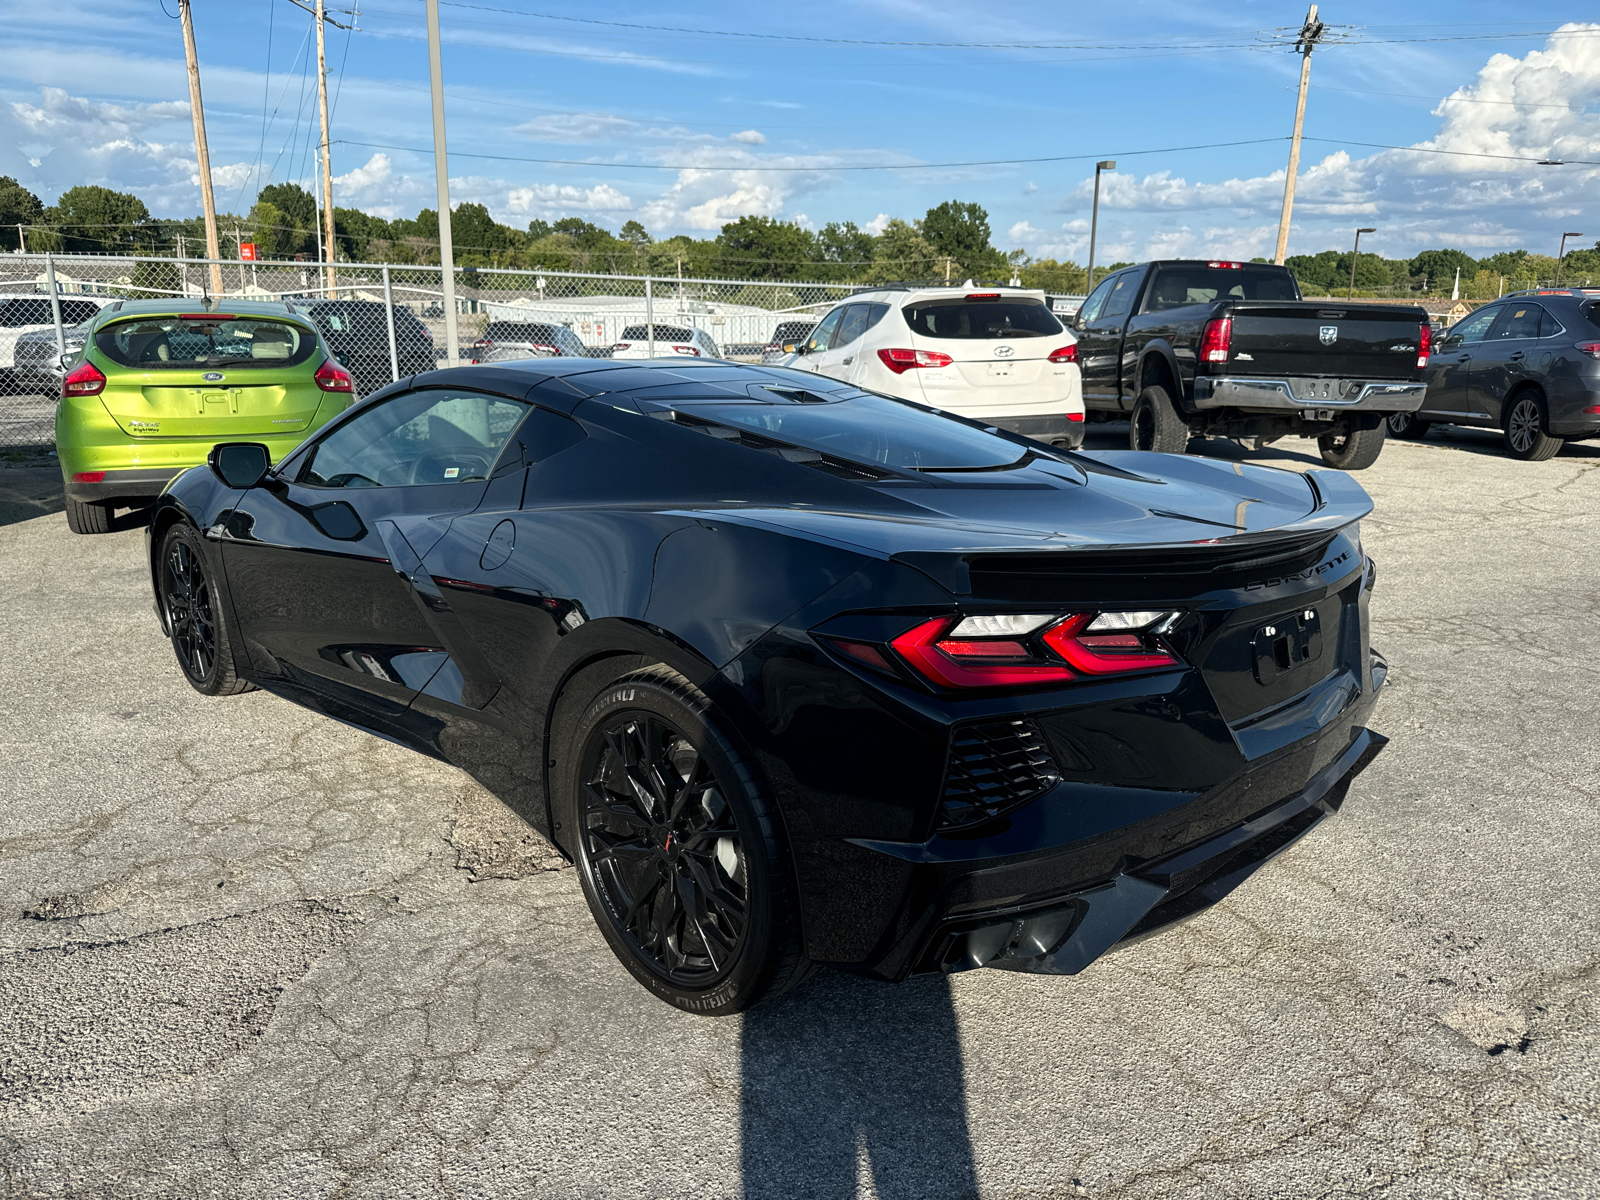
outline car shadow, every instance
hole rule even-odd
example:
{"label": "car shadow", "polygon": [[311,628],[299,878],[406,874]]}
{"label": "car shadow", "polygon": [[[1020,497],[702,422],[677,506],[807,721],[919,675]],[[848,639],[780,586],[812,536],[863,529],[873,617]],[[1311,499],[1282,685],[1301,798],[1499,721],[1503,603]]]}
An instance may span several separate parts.
{"label": "car shadow", "polygon": [[[1460,451],[1468,453],[1510,459],[1510,455],[1506,452],[1504,439],[1500,430],[1451,425],[1437,424],[1432,426],[1420,444]],[[1600,442],[1569,442],[1564,444],[1556,457],[1560,459],[1600,459]]]}
{"label": "car shadow", "polygon": [[883,1200],[959,1200],[977,1195],[976,1173],[968,1130],[961,1049],[948,978],[922,975],[895,987],[826,970],[806,987],[744,1015],[742,1035],[742,1169],[745,1200],[831,1200],[871,1193]]}

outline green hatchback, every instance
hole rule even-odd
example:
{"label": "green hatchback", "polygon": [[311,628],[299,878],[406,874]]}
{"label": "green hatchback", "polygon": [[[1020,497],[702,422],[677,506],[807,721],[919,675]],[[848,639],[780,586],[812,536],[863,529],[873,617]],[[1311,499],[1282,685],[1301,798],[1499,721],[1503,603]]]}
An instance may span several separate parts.
{"label": "green hatchback", "polygon": [[332,358],[312,321],[284,303],[221,301],[213,311],[194,301],[119,301],[106,307],[88,328],[82,353],[63,378],[56,418],[56,447],[63,476],[68,524],[75,533],[107,532],[115,508],[139,506],[157,497],[177,473],[204,462],[216,442],[247,440],[264,443],[276,462],[353,401],[352,376]]}

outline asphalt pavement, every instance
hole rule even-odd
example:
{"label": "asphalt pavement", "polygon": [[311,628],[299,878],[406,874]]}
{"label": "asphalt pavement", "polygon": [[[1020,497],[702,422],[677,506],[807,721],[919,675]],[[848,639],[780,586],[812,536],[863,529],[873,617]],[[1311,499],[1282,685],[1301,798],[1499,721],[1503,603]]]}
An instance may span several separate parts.
{"label": "asphalt pavement", "polygon": [[[494,798],[458,771],[259,693],[208,700],[185,684],[154,619],[136,519],[99,538],[69,534],[45,462],[0,463],[0,695],[0,1197],[720,1197],[803,1198],[1550,1197],[1600,1194],[1599,977],[1600,659],[1600,444],[1573,447],[1539,465],[1508,461],[1491,434],[1450,432],[1419,445],[1393,441],[1361,480],[1378,504],[1363,536],[1379,567],[1373,637],[1393,668],[1373,724],[1394,741],[1355,785],[1345,809],[1210,913],[1064,979],[982,971],[885,987],[825,972],[787,1000],[737,1020],[690,1017],[653,1000],[614,960],[593,925],[571,870]],[[1292,440],[1239,458],[1298,468],[1321,464]]]}

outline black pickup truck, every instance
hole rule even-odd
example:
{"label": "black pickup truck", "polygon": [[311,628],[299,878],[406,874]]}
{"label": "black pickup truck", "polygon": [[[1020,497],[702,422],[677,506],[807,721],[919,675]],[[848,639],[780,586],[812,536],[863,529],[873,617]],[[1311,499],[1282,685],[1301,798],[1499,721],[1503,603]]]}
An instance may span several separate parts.
{"label": "black pickup truck", "polygon": [[1111,274],[1093,289],[1074,319],[1085,406],[1090,414],[1125,414],[1130,421],[1130,445],[1135,449],[1183,453],[1191,437],[1229,437],[1255,448],[1287,436],[1315,437],[1327,465],[1346,470],[1367,468],[1380,455],[1388,415],[1414,412],[1423,402],[1431,335],[1426,313],[1419,307],[1327,300],[1303,301],[1293,273],[1281,265],[1219,261],[1170,260],[1144,263]]}

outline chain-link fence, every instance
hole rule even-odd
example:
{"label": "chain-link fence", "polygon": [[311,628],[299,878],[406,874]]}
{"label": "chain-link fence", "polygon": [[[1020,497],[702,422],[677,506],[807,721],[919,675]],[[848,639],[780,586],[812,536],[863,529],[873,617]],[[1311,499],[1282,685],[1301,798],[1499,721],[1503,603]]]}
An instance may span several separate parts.
{"label": "chain-link fence", "polygon": [[[81,324],[113,300],[174,298],[288,301],[313,318],[336,357],[350,369],[362,393],[450,360],[442,270],[436,266],[342,263],[331,269],[316,263],[12,253],[0,256],[0,446],[49,443],[62,374],[62,355],[82,348]],[[815,321],[832,303],[858,289],[858,285],[608,275],[550,271],[465,267],[455,270],[456,362],[556,354],[610,357],[618,343],[638,343],[645,352],[667,353],[674,342],[734,360],[756,361],[785,323]],[[221,292],[216,292],[213,266],[221,273]]]}

